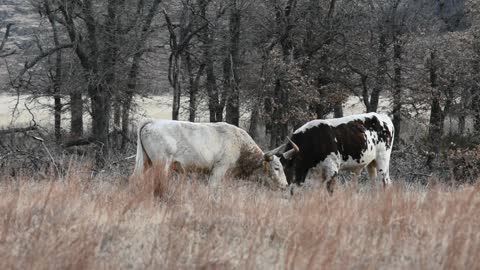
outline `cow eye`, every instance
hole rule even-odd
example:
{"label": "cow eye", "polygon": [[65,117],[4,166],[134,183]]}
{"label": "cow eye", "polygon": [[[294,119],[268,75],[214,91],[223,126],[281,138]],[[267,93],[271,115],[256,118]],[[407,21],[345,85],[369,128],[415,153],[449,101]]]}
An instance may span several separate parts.
{"label": "cow eye", "polygon": [[273,170],[278,171],[279,171],[279,168],[276,168]]}

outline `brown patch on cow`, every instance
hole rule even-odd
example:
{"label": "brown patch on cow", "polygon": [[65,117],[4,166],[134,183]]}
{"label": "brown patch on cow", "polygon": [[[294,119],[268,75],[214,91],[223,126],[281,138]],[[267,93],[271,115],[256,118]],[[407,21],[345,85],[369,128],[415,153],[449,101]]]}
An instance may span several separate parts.
{"label": "brown patch on cow", "polygon": [[[152,122],[150,121],[146,121],[148,122],[144,122],[142,126],[140,128],[138,133],[139,139],[141,146],[143,154],[143,165],[144,171],[152,167],[153,166],[152,161],[147,154],[143,145],[142,135],[145,127]],[[148,133],[148,128],[147,130],[147,135]]]}
{"label": "brown patch on cow", "polygon": [[243,178],[251,176],[253,172],[257,170],[262,167],[263,153],[257,148],[253,147],[243,146],[240,150],[240,155],[234,167],[231,172],[233,176]]}
{"label": "brown patch on cow", "polygon": [[178,173],[188,174],[189,173],[209,174],[211,172],[211,168],[204,167],[191,165],[189,166],[185,166],[180,163],[181,162],[175,161],[174,161],[172,165],[172,169]]}
{"label": "brown patch on cow", "polygon": [[333,129],[335,136],[337,140],[338,149],[341,155],[343,160],[346,161],[350,157],[360,163],[362,155],[368,148],[368,144],[366,134],[366,129],[363,122],[360,120],[355,120],[338,126]]}
{"label": "brown patch on cow", "polygon": [[143,153],[143,161],[144,161],[143,163],[144,171],[151,167],[152,167],[152,162],[150,158],[148,156],[144,150]]}
{"label": "brown patch on cow", "polygon": [[333,195],[333,194],[335,187],[336,183],[336,179],[334,178],[333,178],[327,182],[326,185],[327,190],[329,194],[329,195]]}
{"label": "brown patch on cow", "polygon": [[363,124],[367,130],[375,132],[377,135],[377,137],[374,143],[377,144],[380,142],[384,142],[386,146],[387,149],[391,148],[393,140],[393,133],[388,128],[387,124],[384,122],[379,121],[379,119],[375,116],[374,116],[370,118],[366,118],[364,123]]}
{"label": "brown patch on cow", "polygon": [[377,165],[375,160],[374,160],[369,164],[367,166],[367,170],[368,174],[371,179],[375,179],[377,176],[377,170],[376,172]]}

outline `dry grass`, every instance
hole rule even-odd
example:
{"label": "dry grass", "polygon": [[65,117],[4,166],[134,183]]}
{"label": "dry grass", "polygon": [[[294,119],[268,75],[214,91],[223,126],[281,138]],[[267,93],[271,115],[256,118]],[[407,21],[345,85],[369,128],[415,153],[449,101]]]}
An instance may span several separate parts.
{"label": "dry grass", "polygon": [[468,186],[451,190],[441,185],[434,185],[425,189],[397,184],[389,189],[360,187],[354,184],[339,187],[332,197],[322,188],[299,188],[293,196],[244,181],[226,180],[221,187],[213,188],[201,180],[195,181],[173,177],[164,178],[159,171],[153,171],[144,179],[132,179],[131,184],[113,184],[120,181],[88,180],[88,167],[74,164],[63,181],[33,181],[26,175],[0,181],[0,269],[142,269],[146,268],[161,269],[356,269],[480,269],[480,187]]}

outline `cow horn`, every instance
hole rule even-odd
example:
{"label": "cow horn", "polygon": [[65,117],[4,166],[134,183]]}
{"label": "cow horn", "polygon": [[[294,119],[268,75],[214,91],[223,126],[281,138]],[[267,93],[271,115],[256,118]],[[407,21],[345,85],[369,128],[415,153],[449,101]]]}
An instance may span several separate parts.
{"label": "cow horn", "polygon": [[296,153],[295,149],[292,149],[288,151],[282,154],[282,155],[286,160],[290,160],[294,155]]}
{"label": "cow horn", "polygon": [[270,159],[272,156],[277,154],[278,153],[283,153],[285,150],[286,144],[283,144],[278,147],[265,153],[264,154],[264,158],[267,160],[268,157]]}
{"label": "cow horn", "polygon": [[294,151],[297,152],[301,151],[300,150],[298,146],[287,136],[287,140],[289,141],[292,146]]}
{"label": "cow horn", "polygon": [[290,160],[296,153],[300,151],[299,147],[288,137],[287,138],[287,139],[292,146],[292,149],[282,154],[282,155],[285,159]]}

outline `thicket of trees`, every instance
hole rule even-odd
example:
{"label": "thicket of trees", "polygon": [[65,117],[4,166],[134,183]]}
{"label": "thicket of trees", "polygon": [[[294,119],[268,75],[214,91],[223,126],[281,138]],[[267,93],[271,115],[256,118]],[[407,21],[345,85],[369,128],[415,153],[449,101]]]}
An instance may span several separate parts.
{"label": "thicket of trees", "polygon": [[[135,95],[148,94],[151,80],[168,80],[173,96],[172,119],[198,120],[200,102],[205,99],[210,122],[225,121],[239,126],[242,113],[250,112],[249,130],[253,137],[259,136],[256,127],[263,122],[271,147],[280,144],[293,129],[311,119],[322,118],[331,113],[342,117],[342,105],[350,95],[361,97],[366,112],[378,111],[380,98],[391,99],[390,111],[399,136],[404,120],[418,114],[429,115],[428,137],[434,151],[439,151],[438,146],[444,132],[444,124],[447,118],[457,119],[459,134],[467,133],[468,123],[477,134],[480,126],[480,4],[472,0],[459,1],[449,0],[197,0],[168,1],[152,0],[32,0],[31,4],[39,14],[43,28],[35,39],[36,47],[21,70],[15,70],[15,79],[10,81],[9,88],[36,96],[48,96],[54,99],[54,122],[56,139],[60,141],[96,143],[99,157],[106,155],[111,147],[124,148],[130,139],[129,125]],[[151,72],[150,61],[163,61],[160,65],[167,66],[167,77],[154,79],[143,75]],[[61,129],[62,115],[68,111],[71,125],[67,137]],[[0,57],[10,57],[16,52],[4,52],[4,45],[8,40],[8,29],[0,50]],[[92,116],[91,126],[85,127],[82,116],[87,113]],[[182,100],[188,101],[188,108],[182,108]],[[166,52],[169,58],[161,58]]]}

